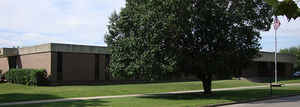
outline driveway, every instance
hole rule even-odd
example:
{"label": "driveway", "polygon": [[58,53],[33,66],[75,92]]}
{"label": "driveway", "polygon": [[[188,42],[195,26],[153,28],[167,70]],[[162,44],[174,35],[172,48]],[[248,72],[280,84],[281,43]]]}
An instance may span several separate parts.
{"label": "driveway", "polygon": [[293,97],[288,97],[275,99],[269,100],[260,101],[249,103],[239,104],[224,106],[221,107],[300,107],[300,96],[295,96]]}

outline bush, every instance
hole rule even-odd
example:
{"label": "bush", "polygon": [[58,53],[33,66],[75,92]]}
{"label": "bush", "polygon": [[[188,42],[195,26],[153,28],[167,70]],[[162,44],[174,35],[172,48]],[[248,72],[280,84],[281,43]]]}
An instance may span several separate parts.
{"label": "bush", "polygon": [[46,81],[46,78],[47,74],[45,70],[35,69],[13,69],[9,70],[6,74],[5,72],[5,77],[8,82],[17,84],[32,85],[39,85]]}
{"label": "bush", "polygon": [[0,70],[0,83],[2,80],[2,75],[3,77],[2,73],[2,70]]}

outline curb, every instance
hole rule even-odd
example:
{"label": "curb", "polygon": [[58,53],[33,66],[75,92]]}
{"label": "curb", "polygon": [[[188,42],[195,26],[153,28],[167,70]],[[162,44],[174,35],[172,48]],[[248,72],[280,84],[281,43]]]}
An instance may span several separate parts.
{"label": "curb", "polygon": [[299,96],[300,94],[300,93],[295,94],[283,95],[279,96],[281,95],[275,96],[269,96],[261,98],[254,99],[250,100],[240,101],[228,103],[216,104],[209,105],[205,106],[200,106],[203,107],[216,107],[230,105],[238,104],[249,103],[259,101],[268,100],[280,98],[291,97],[295,96]]}

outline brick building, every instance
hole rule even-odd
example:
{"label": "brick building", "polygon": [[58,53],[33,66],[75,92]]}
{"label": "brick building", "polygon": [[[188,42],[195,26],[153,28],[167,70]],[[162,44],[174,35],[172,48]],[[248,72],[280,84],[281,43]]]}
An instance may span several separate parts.
{"label": "brick building", "polygon": [[[274,76],[275,67],[274,60],[274,53],[272,52],[260,52],[261,56],[262,57],[255,58],[252,63],[248,65],[244,70],[243,68],[242,76],[245,77],[270,77]],[[294,65],[296,62],[296,57],[295,55],[287,54],[277,54],[277,68],[278,76],[281,77],[286,78],[291,77],[294,72]]]}
{"label": "brick building", "polygon": [[[85,82],[100,81],[111,80],[111,74],[106,70],[110,59],[110,53],[106,47],[81,45],[65,44],[49,43],[51,44],[44,44],[36,46],[21,48],[0,48],[0,69],[3,73],[7,72],[11,68],[24,68],[45,69],[47,72],[50,81],[55,82]],[[252,60],[255,61],[246,68],[242,70],[242,75],[245,77],[270,76],[274,70],[274,54],[266,52],[261,52],[261,57]],[[293,72],[293,65],[296,61],[296,57],[292,55],[284,54],[278,54],[278,71],[280,76],[284,76],[289,77]]]}
{"label": "brick building", "polygon": [[47,72],[50,81],[55,82],[86,82],[98,80],[108,80],[110,76],[106,72],[106,67],[109,61],[109,52],[106,47],[80,45],[62,44],[51,43],[49,44],[45,44],[31,47],[19,48],[20,49],[14,48],[4,48],[0,49],[0,68],[4,73],[11,68],[26,68],[45,69]]}

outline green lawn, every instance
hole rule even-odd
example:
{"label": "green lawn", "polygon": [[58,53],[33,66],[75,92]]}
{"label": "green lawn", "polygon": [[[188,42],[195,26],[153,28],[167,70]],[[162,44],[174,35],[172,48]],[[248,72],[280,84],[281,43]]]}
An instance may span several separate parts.
{"label": "green lawn", "polygon": [[[202,89],[201,81],[195,81],[193,82],[181,82],[159,83],[154,83],[138,84],[116,85],[92,85],[90,86],[86,85],[64,86],[36,86],[38,87],[12,84],[7,83],[3,84],[0,84],[0,102],[26,101],[31,100],[52,99],[63,98],[80,97],[103,96],[118,95],[135,94],[152,93],[167,92],[174,91],[197,90]],[[261,83],[254,83],[249,81],[243,80],[224,80],[220,81],[213,81],[213,88],[227,88],[234,87],[249,86],[264,85]]]}
{"label": "green lawn", "polygon": [[[201,81],[194,81],[192,82],[180,82],[158,83],[132,84],[120,85],[86,85],[64,86],[28,86],[12,84],[7,83],[3,84],[0,84],[0,103],[6,102],[25,101],[33,100],[52,99],[66,98],[77,97],[83,97],[102,96],[119,95],[134,94],[155,93],[175,91],[197,90],[202,89]],[[213,89],[220,88],[229,88],[233,87],[252,86],[265,85],[262,83],[256,83],[245,80],[221,80],[217,81],[213,81]],[[288,82],[296,83],[296,82],[300,83],[300,79],[297,80],[285,81],[285,83],[290,83]]]}
{"label": "green lawn", "polygon": [[300,78],[294,78],[290,79],[285,79],[279,80],[279,82],[284,84],[293,83],[300,83]]}
{"label": "green lawn", "polygon": [[[213,104],[218,104],[232,102],[242,101],[260,98],[262,98],[270,95],[269,93],[269,89],[267,88],[259,88],[257,89],[247,89],[243,90],[225,91],[219,91],[213,92],[216,94],[209,96],[205,96],[200,93],[179,94],[173,95],[157,95],[145,97],[139,97],[117,98],[110,99],[92,100],[82,101],[66,102],[52,103],[38,104],[34,104],[15,106],[18,107],[192,107],[205,106]],[[287,86],[289,87],[284,87],[274,88],[273,92],[273,96],[274,95],[300,94],[300,86]]]}

